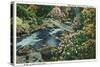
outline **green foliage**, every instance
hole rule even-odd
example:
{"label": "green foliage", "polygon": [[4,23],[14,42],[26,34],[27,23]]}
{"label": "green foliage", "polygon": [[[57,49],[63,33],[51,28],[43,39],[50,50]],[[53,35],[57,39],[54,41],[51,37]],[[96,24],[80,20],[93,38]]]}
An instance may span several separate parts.
{"label": "green foliage", "polygon": [[93,21],[95,21],[96,13],[96,9],[94,8],[84,8],[82,11],[82,15],[85,20],[90,19]]}
{"label": "green foliage", "polygon": [[38,18],[37,19],[37,24],[40,25],[44,22],[41,21],[44,19],[40,17]]}
{"label": "green foliage", "polygon": [[75,46],[71,47],[73,46],[67,47],[66,46],[64,53],[65,51],[64,56],[65,60],[71,60],[84,59],[94,59],[95,57],[95,45],[85,46],[81,46],[83,45],[79,46]]}
{"label": "green foliage", "polygon": [[89,38],[83,33],[81,33],[77,35],[73,37],[72,36],[72,41],[70,41],[74,44],[72,45],[66,46],[64,49],[64,59],[68,60],[72,60],[75,59],[73,60],[82,59],[94,59],[95,57],[95,48],[96,50],[95,45],[95,41],[93,40],[89,40]]}
{"label": "green foliage", "polygon": [[80,33],[80,34],[73,37],[72,41],[74,45],[81,45],[82,43],[83,42],[87,40],[87,38],[85,34],[84,33]]}
{"label": "green foliage", "polygon": [[29,19],[35,17],[36,17],[35,13],[27,10],[27,9],[22,6],[18,4],[17,7],[17,16],[24,19]]}
{"label": "green foliage", "polygon": [[49,12],[50,12],[53,7],[51,6],[41,6],[37,11],[36,15],[39,17],[46,17]]}
{"label": "green foliage", "polygon": [[16,17],[16,25],[19,26],[21,25],[23,21],[21,21],[23,20],[18,17]]}
{"label": "green foliage", "polygon": [[17,23],[16,21],[17,30],[17,34],[20,33],[27,33],[28,35],[30,28],[30,27],[28,23],[23,23],[22,18],[21,20],[18,16],[16,19]]}

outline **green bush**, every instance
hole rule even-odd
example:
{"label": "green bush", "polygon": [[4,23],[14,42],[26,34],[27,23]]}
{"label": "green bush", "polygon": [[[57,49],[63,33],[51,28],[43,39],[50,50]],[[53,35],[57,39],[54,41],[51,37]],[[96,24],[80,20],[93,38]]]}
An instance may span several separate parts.
{"label": "green bush", "polygon": [[27,9],[20,5],[17,5],[17,16],[24,19],[29,19],[35,17],[36,17],[35,12],[28,11]]}
{"label": "green bush", "polygon": [[72,41],[74,45],[81,45],[85,40],[86,42],[87,38],[85,34],[84,33],[80,33],[80,34],[73,37]]}
{"label": "green bush", "polygon": [[39,17],[46,17],[49,12],[50,12],[53,7],[51,6],[41,6],[37,11],[36,15]]}

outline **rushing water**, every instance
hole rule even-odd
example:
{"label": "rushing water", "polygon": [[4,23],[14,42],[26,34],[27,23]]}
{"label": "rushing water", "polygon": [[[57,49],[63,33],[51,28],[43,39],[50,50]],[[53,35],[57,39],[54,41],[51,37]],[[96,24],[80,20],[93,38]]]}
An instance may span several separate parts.
{"label": "rushing water", "polygon": [[[19,49],[19,48],[27,45],[32,45],[33,48],[38,49],[38,48],[42,48],[43,46],[47,46],[48,45],[48,46],[57,47],[60,45],[60,40],[58,39],[56,37],[59,36],[63,32],[61,29],[58,28],[55,29],[55,28],[53,29],[54,28],[40,29],[41,30],[36,31],[29,36],[24,37],[22,40],[20,39],[20,41],[19,42],[17,42],[17,49]],[[54,35],[55,37],[53,37]],[[20,37],[21,38],[21,37]],[[18,40],[18,39],[17,40]]]}

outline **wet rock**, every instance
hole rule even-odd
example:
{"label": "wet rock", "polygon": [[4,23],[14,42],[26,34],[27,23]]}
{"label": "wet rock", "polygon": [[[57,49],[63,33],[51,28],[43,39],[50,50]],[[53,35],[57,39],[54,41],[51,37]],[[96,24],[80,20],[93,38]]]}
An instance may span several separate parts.
{"label": "wet rock", "polygon": [[42,62],[43,60],[41,55],[40,52],[32,52],[28,54],[23,56],[18,56],[17,55],[16,60],[17,58],[16,63],[29,63],[38,62]]}
{"label": "wet rock", "polygon": [[16,56],[16,63],[27,63],[25,62],[26,60],[25,56]]}
{"label": "wet rock", "polygon": [[42,57],[44,60],[45,61],[50,61],[51,56],[52,58],[51,47],[48,47],[43,49],[42,48],[41,53]]}
{"label": "wet rock", "polygon": [[21,48],[17,50],[17,55],[19,56],[23,56],[28,54],[32,52],[33,50],[31,45],[26,45],[28,46],[21,47]]}
{"label": "wet rock", "polygon": [[26,59],[28,63],[37,62],[42,62],[43,60],[40,52],[35,52],[28,54],[26,57]]}

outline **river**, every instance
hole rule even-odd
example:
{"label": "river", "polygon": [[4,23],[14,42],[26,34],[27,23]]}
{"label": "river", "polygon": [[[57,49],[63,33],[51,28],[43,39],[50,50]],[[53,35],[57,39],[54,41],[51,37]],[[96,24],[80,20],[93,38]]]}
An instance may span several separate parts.
{"label": "river", "polygon": [[[59,46],[61,41],[55,37],[57,37],[60,36],[60,34],[62,34],[63,33],[63,30],[59,28],[46,28],[46,29],[40,29],[32,33],[30,36],[24,36],[24,37],[21,37],[17,39],[17,43],[16,46],[18,50],[20,48],[27,45],[32,45],[32,46],[34,49],[38,49],[44,47],[44,46],[58,47]],[[54,37],[54,36],[56,36]],[[19,41],[18,41],[19,40]]]}

